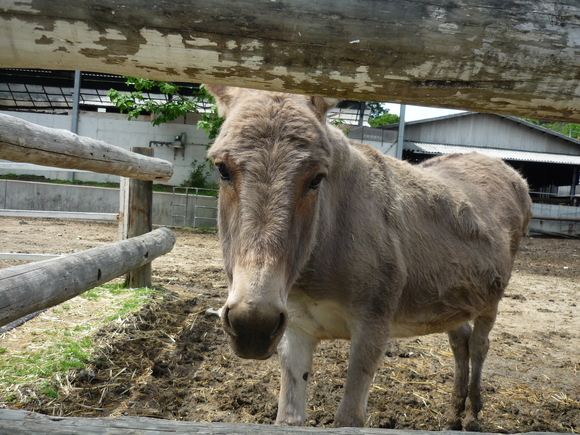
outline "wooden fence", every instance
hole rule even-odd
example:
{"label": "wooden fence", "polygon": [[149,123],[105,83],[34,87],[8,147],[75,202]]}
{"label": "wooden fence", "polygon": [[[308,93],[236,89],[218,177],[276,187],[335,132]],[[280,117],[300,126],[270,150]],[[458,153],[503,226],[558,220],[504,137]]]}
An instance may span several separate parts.
{"label": "wooden fence", "polygon": [[264,1],[200,0],[193,2],[155,2],[155,14],[146,0],[123,2],[112,0],[79,0],[60,2],[57,9],[54,0],[4,0],[0,9],[0,39],[5,42],[0,51],[0,65],[6,68],[34,68],[89,71],[142,77],[156,80],[221,84],[357,100],[415,104],[511,115],[535,119],[580,123],[580,55],[580,2],[571,0],[464,0],[460,1],[402,0]]}
{"label": "wooden fence", "polygon": [[[449,435],[461,433],[453,431],[412,431],[392,429],[358,428],[322,428],[223,423],[203,423],[184,421],[174,421],[140,417],[101,418],[53,417],[25,411],[15,410],[0,410],[0,428],[11,435],[46,434],[56,434],[113,435],[140,434],[144,435],[171,434],[177,435],[196,434],[231,435],[373,435],[408,435],[412,434],[423,435]],[[541,435],[557,435],[550,432],[545,432]],[[482,432],[480,435],[489,435]]]}
{"label": "wooden fence", "polygon": [[152,193],[152,180],[168,181],[173,172],[173,166],[170,162],[152,157],[153,150],[149,148],[135,148],[130,152],[106,143],[77,135],[67,131],[44,127],[13,117],[0,114],[0,159],[10,160],[71,169],[80,169],[122,176],[121,207],[119,214],[119,242],[69,255],[38,262],[0,270],[0,326],[32,313],[58,304],[123,274],[127,274],[127,283],[133,287],[151,286],[151,260],[172,250],[175,241],[172,233],[167,227],[152,231],[151,213]]}

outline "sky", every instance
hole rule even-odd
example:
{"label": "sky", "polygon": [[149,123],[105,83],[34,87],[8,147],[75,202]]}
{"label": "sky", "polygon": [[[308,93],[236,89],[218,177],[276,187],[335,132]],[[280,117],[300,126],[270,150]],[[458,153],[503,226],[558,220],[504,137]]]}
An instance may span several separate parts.
{"label": "sky", "polygon": [[[418,106],[408,105],[406,106],[405,121],[407,122],[450,115],[465,112],[461,110],[443,109]],[[386,103],[384,105],[389,109],[389,113],[393,114],[400,115],[400,104]]]}

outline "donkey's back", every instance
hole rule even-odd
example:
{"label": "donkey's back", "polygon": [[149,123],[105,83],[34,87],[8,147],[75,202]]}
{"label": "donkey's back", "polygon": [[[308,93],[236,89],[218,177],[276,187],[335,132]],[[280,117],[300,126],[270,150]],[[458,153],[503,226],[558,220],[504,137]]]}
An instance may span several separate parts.
{"label": "donkey's back", "polygon": [[531,204],[526,183],[517,172],[500,160],[475,153],[461,155],[451,155],[434,158],[414,167],[391,159],[386,166],[399,166],[399,170],[391,171],[397,175],[398,193],[388,199],[391,210],[394,202],[398,205],[390,224],[382,228],[395,238],[400,250],[396,258],[405,265],[404,283],[392,322],[391,337],[398,337],[451,331],[474,319],[488,316],[492,325],[499,302],[508,283],[518,247],[531,217]]}

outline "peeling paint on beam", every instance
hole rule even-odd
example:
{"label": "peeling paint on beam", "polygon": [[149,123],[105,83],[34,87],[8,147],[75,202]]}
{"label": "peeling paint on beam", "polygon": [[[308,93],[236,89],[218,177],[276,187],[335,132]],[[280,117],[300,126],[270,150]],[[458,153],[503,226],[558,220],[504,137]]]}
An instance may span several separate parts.
{"label": "peeling paint on beam", "polygon": [[573,2],[514,0],[508,4],[499,0],[464,0],[458,3],[443,4],[435,0],[394,1],[366,0],[351,2],[344,0],[257,2],[249,0],[199,0],[194,3],[178,0],[150,5],[141,0],[122,3],[112,0],[103,0],[96,4],[88,0],[7,0],[0,8],[0,39],[9,42],[0,53],[0,65],[7,67],[74,69],[140,76],[154,79],[214,83],[371,101],[386,101],[499,113],[542,119],[580,121],[580,5]]}

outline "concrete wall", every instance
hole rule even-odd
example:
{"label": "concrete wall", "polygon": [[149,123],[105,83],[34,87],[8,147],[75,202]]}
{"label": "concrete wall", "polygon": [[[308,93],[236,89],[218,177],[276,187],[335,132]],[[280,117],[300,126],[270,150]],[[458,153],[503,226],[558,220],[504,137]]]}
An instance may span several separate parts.
{"label": "concrete wall", "polygon": [[[552,204],[533,204],[532,211],[534,217],[530,223],[529,230],[531,235],[538,234],[542,234],[559,233],[565,235],[576,236],[580,236],[580,207],[565,206]],[[555,218],[561,218],[561,220],[549,219],[542,219],[542,217]],[[577,219],[567,222],[566,218]]]}
{"label": "concrete wall", "polygon": [[[111,213],[119,213],[119,189],[39,183],[5,180],[0,180],[0,209],[61,211]],[[190,190],[189,196],[179,194],[174,196],[170,193],[153,192],[153,224],[157,225],[194,227],[195,205],[210,208],[197,209],[196,227],[217,227],[217,198],[210,196],[199,195],[196,202],[195,190]],[[188,204],[186,217],[172,217],[172,214],[184,215],[185,208],[177,204]]]}
{"label": "concrete wall", "polygon": [[[119,189],[26,182],[7,180],[0,180],[0,209],[62,211],[113,213],[119,213]],[[153,221],[155,225],[197,227],[217,227],[217,197],[199,195],[196,200],[195,190],[191,189],[189,195],[154,192],[153,205]],[[533,204],[533,215],[535,216],[530,225],[530,234],[550,232],[576,236],[580,236],[580,207],[575,207],[544,204]],[[579,222],[537,218],[542,216],[578,219]],[[209,208],[197,208],[197,218],[194,223],[196,212],[196,206]],[[185,214],[185,217],[173,216]]]}
{"label": "concrete wall", "polygon": [[[195,159],[200,162],[205,161],[206,149],[209,140],[205,131],[197,129],[198,115],[192,114],[188,116],[186,121],[182,120],[155,126],[151,125],[150,117],[142,116],[135,120],[127,121],[126,116],[122,114],[91,112],[80,112],[78,130],[79,135],[97,139],[128,150],[132,147],[148,147],[151,141],[172,142],[175,136],[186,133],[186,143],[183,153],[168,146],[154,146],[155,157],[167,160],[173,163],[175,167],[173,177],[166,184],[178,186],[187,178],[191,169],[190,163]],[[6,174],[10,173],[40,175],[54,179],[71,179],[69,174],[74,172],[74,178],[83,181],[118,182],[120,177],[83,171],[72,171],[0,160],[0,174]],[[10,112],[2,111],[1,113],[23,119],[30,122],[49,127],[70,130],[71,126],[71,116],[21,112]],[[217,183],[217,174],[213,173],[211,178]]]}
{"label": "concrete wall", "polygon": [[347,135],[351,141],[360,142],[370,145],[382,153],[391,157],[397,157],[397,145],[398,131],[386,130],[369,127],[355,127],[349,127],[349,131]]}

